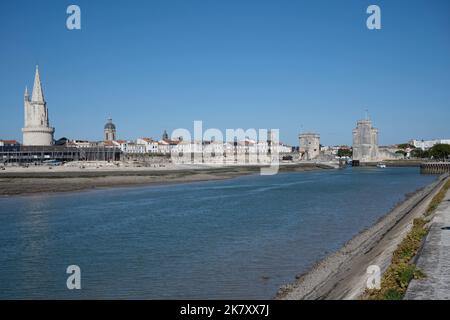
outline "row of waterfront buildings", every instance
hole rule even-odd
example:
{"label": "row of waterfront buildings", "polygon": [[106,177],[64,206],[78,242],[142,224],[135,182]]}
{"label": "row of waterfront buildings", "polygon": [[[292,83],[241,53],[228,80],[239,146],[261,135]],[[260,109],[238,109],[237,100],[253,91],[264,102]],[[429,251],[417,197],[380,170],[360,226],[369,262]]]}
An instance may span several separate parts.
{"label": "row of waterfront buildings", "polygon": [[261,139],[257,140],[246,138],[242,140],[229,142],[228,141],[204,140],[185,140],[181,137],[175,138],[170,138],[166,130],[162,135],[161,139],[157,139],[142,137],[134,141],[122,140],[117,139],[116,125],[112,123],[112,119],[108,119],[108,121],[104,127],[104,141],[100,142],[79,141],[79,140],[68,141],[68,145],[80,147],[88,147],[100,144],[109,147],[116,147],[125,153],[140,154],[144,153],[149,154],[157,154],[166,155],[174,152],[193,153],[197,153],[202,152],[206,149],[214,153],[280,153],[289,153],[293,151],[291,146],[278,142],[271,138],[269,133],[267,139]]}
{"label": "row of waterfront buildings", "polygon": [[[23,142],[21,146],[17,141],[9,140],[0,140],[2,158],[11,157],[12,152],[16,158],[25,157],[29,160],[45,157],[50,158],[55,157],[59,154],[66,154],[64,159],[69,160],[72,156],[76,159],[105,160],[116,160],[121,158],[119,154],[177,155],[206,153],[210,155],[249,155],[278,155],[282,157],[288,154],[294,154],[296,160],[313,160],[336,155],[339,149],[352,149],[354,160],[362,162],[373,162],[385,160],[403,158],[401,154],[397,153],[395,147],[379,147],[378,142],[378,130],[372,126],[372,122],[368,118],[358,121],[356,127],[353,131],[353,143],[352,148],[346,146],[330,147],[323,147],[320,143],[320,135],[316,133],[303,133],[299,135],[299,147],[293,147],[279,142],[269,130],[267,138],[257,139],[246,138],[232,141],[198,140],[192,140],[186,141],[181,138],[170,138],[165,130],[161,139],[141,138],[134,141],[120,140],[117,136],[117,128],[110,118],[104,127],[104,139],[101,141],[69,140],[65,138],[55,141],[54,136],[55,129],[50,124],[47,104],[45,100],[38,67],[36,67],[33,89],[31,97],[25,87],[24,100],[24,113]],[[438,143],[445,143],[450,144],[450,140],[443,140],[423,141],[413,140],[409,143],[417,148],[425,150]]]}

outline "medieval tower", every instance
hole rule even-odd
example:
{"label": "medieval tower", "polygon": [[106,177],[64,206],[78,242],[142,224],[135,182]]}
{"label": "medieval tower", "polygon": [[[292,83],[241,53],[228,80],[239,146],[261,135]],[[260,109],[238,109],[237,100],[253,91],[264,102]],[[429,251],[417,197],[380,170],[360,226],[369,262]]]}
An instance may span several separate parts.
{"label": "medieval tower", "polygon": [[22,129],[23,135],[23,145],[28,146],[49,146],[53,144],[53,140],[54,128],[50,127],[49,124],[48,111],[44,97],[38,68],[36,65],[36,70],[32,94],[31,99],[30,99],[27,88],[25,89],[24,100],[24,128]]}
{"label": "medieval tower", "polygon": [[312,160],[317,158],[320,154],[320,135],[315,133],[303,133],[299,135],[299,151],[303,160]]}
{"label": "medieval tower", "polygon": [[359,120],[356,127],[353,131],[353,160],[364,162],[373,162],[379,160],[378,141],[378,129],[373,128],[371,120],[367,116],[365,120]]}

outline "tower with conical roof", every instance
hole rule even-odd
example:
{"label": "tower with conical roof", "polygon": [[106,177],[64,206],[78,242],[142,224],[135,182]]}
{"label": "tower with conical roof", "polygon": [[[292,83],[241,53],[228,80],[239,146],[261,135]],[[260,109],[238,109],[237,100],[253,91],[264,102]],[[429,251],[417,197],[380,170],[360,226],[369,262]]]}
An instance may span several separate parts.
{"label": "tower with conical roof", "polygon": [[54,128],[49,126],[49,122],[48,111],[44,97],[39,71],[38,66],[36,66],[36,70],[31,100],[30,99],[27,88],[25,89],[24,98],[24,128],[22,129],[23,135],[23,145],[34,146],[48,146],[53,144],[53,140]]}

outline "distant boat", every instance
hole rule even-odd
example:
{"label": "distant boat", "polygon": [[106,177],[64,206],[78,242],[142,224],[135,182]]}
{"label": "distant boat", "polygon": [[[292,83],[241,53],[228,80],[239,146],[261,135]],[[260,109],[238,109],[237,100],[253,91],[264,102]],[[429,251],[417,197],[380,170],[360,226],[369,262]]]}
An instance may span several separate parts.
{"label": "distant boat", "polygon": [[380,163],[378,163],[377,166],[379,168],[386,168],[386,164]]}

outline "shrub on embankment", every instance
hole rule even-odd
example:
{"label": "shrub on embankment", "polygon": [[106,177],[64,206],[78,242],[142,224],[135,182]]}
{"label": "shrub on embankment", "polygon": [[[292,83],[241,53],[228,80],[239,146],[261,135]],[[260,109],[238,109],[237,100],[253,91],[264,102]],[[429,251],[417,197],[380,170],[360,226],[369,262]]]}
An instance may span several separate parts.
{"label": "shrub on embankment", "polygon": [[397,300],[402,298],[410,281],[415,278],[423,277],[423,273],[418,270],[415,265],[410,263],[412,259],[417,253],[420,247],[421,242],[423,238],[427,233],[427,229],[425,228],[426,220],[418,218],[414,220],[412,229],[393,253],[391,264],[383,275],[381,282],[381,287],[378,291],[377,289],[367,290],[366,293],[368,299],[383,300]]}
{"label": "shrub on embankment", "polygon": [[[422,241],[429,231],[426,225],[427,221],[423,218],[418,218],[413,220],[413,227],[394,252],[392,258],[391,264],[383,275],[381,282],[381,288],[377,289],[365,290],[364,298],[376,300],[398,300],[402,299],[411,280],[426,277],[411,261],[416,255],[421,245]],[[432,199],[424,215],[428,216],[435,211],[440,202],[441,203],[450,187],[450,180],[448,180],[437,194]]]}
{"label": "shrub on embankment", "polygon": [[441,189],[433,198],[427,210],[425,215],[427,216],[434,212],[440,203],[441,203],[445,196],[447,192],[450,188],[450,180],[448,180]]}

